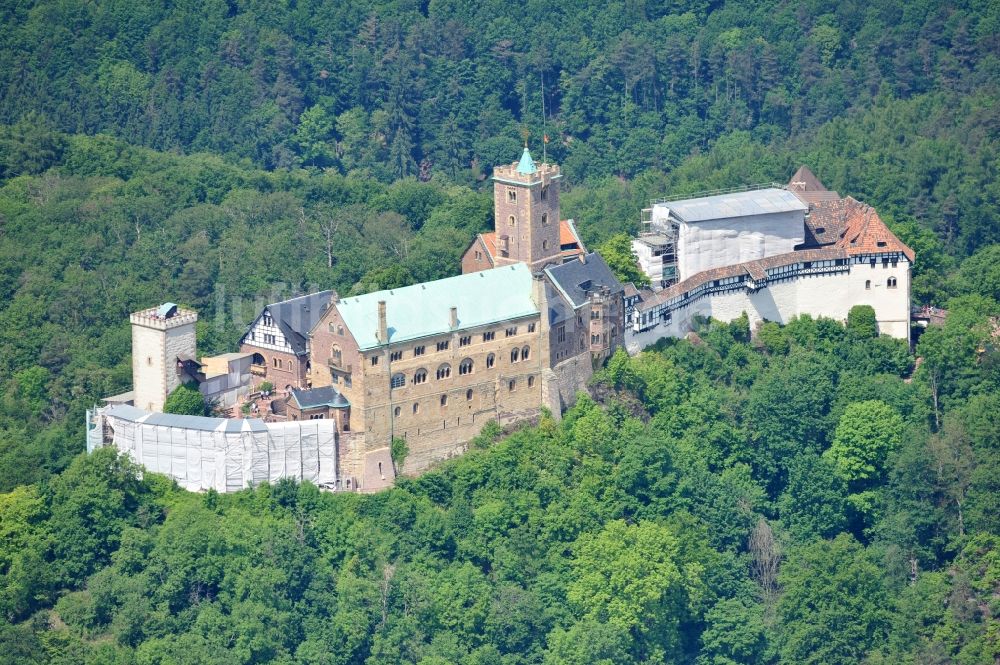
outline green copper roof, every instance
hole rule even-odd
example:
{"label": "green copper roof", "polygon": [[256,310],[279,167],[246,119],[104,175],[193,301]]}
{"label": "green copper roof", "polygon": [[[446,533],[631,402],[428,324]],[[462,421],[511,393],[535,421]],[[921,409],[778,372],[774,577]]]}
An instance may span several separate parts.
{"label": "green copper roof", "polygon": [[396,289],[379,291],[359,296],[344,298],[335,304],[362,351],[372,349],[381,345],[377,337],[379,301],[386,300],[386,316],[390,343],[394,345],[407,341],[450,332],[450,308],[457,308],[458,329],[466,329],[538,314],[538,310],[531,297],[533,279],[529,268],[523,262],[514,265],[457,276]]}
{"label": "green copper roof", "polygon": [[526,146],[516,169],[517,173],[527,175],[536,173],[537,169],[535,164],[531,157],[529,150]]}

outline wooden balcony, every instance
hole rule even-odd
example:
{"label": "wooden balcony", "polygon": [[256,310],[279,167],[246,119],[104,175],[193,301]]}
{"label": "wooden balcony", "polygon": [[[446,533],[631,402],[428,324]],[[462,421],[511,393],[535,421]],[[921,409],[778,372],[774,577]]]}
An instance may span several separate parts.
{"label": "wooden balcony", "polygon": [[267,369],[265,365],[251,365],[250,370],[251,374],[258,376],[266,376],[266,369]]}

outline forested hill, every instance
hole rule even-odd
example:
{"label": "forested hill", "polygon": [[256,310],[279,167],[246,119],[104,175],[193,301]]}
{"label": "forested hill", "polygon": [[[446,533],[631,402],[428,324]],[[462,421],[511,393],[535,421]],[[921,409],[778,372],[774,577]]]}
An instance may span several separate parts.
{"label": "forested hill", "polygon": [[873,311],[853,310],[848,325],[805,317],[783,327],[768,323],[752,341],[746,320],[703,328],[697,342],[672,342],[636,358],[616,354],[594,388],[597,401],[583,397],[559,424],[549,418],[498,441],[496,429],[486,430],[466,456],[377,495],[330,494],[288,480],[225,496],[183,492],[158,475],[145,475],[110,448],[76,458],[68,469],[48,481],[0,495],[0,652],[9,664],[206,665],[273,663],[284,665],[728,665],[993,664],[1000,656],[1000,369],[995,350],[983,350],[997,302],[970,296],[956,301],[946,325],[927,332],[920,343],[924,362],[909,381],[912,360],[903,341],[876,337]]}
{"label": "forested hill", "polygon": [[[525,130],[537,152],[546,133],[550,158],[562,165],[571,182],[673,171],[711,149],[714,166],[653,195],[784,179],[805,161],[832,188],[874,204],[884,214],[915,219],[942,238],[949,252],[964,255],[1000,237],[990,220],[998,215],[1000,8],[995,2],[752,2],[338,2],[152,2],[44,0],[6,4],[0,11],[0,127],[0,178],[41,172],[59,161],[60,146],[51,134],[106,134],[166,152],[209,152],[264,169],[304,167],[390,182],[409,176],[473,185],[518,153]],[[635,211],[623,206],[614,213],[635,220]]]}
{"label": "forested hill", "polygon": [[[430,2],[41,0],[0,5],[0,661],[18,664],[155,665],[253,663],[317,665],[551,665],[916,664],[1000,662],[1000,332],[1000,3],[994,2],[509,2]],[[315,288],[360,293],[453,275],[468,241],[492,225],[490,169],[519,155],[524,134],[565,170],[562,216],[574,218],[585,242],[622,266],[642,207],[653,197],[786,179],[806,163],[828,187],[870,203],[915,253],[913,301],[948,306],[947,323],[927,331],[914,351],[875,332],[871,312],[855,310],[848,324],[805,317],[750,333],[745,322],[707,323],[691,341],[669,342],[632,360],[619,353],[560,424],[550,419],[506,436],[487,430],[469,456],[378,496],[334,495],[288,481],[227,496],[187,494],[107,451],[83,454],[83,410],[130,385],[128,312],[170,299],[199,310],[199,351],[231,351],[244,326],[266,301]]]}
{"label": "forested hill", "polygon": [[109,133],[156,149],[213,152],[246,158],[265,168],[311,165],[366,172],[386,180],[439,173],[455,177],[488,174],[492,165],[510,160],[520,144],[522,126],[540,143],[543,125],[552,138],[548,151],[575,177],[614,174],[631,177],[651,168],[670,169],[694,150],[733,130],[750,130],[763,142],[802,135],[830,120],[871,107],[879,94],[905,99],[932,91],[959,98],[982,90],[994,95],[1000,48],[1000,8],[990,0],[938,1],[752,2],[693,0],[689,2],[395,1],[378,0],[255,2],[212,0],[197,3],[43,0],[7,4],[0,12],[0,125],[41,116],[66,133]]}

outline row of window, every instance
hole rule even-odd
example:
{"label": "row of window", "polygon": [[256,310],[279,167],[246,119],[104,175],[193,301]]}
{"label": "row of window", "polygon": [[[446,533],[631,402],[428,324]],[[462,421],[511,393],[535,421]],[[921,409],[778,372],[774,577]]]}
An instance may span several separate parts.
{"label": "row of window", "polygon": [[[529,345],[519,348],[513,348],[510,352],[510,362],[515,363],[528,360],[531,354]],[[467,357],[459,365],[458,372],[461,376],[472,374],[474,370],[474,361]],[[402,373],[397,373],[392,375],[390,382],[390,388],[400,388],[406,385],[406,375]],[[451,375],[451,366],[445,362],[437,368],[436,373],[437,380],[449,379]],[[414,374],[411,382],[415,385],[426,383],[429,374],[426,369],[420,368]],[[487,369],[494,368],[497,355],[491,353],[487,355],[485,362]]]}
{"label": "row of window", "polygon": [[[426,345],[417,345],[412,348],[412,357],[418,357],[426,354]],[[518,326],[510,326],[505,329],[505,337],[509,338],[518,335],[520,330]],[[438,352],[447,351],[450,347],[450,340],[436,342],[435,347]],[[396,362],[403,359],[403,350],[390,351],[390,362]],[[459,348],[472,345],[472,335],[467,335],[459,338]],[[336,345],[331,348],[331,357],[340,363],[341,359],[341,349]],[[488,331],[481,334],[483,342],[494,341],[496,335],[495,331]],[[536,329],[536,322],[527,324],[526,333],[534,333]],[[378,366],[380,356],[372,355],[369,360],[372,366]]]}
{"label": "row of window", "polygon": [[[439,398],[439,406],[446,407],[449,402],[449,396],[443,393]],[[508,392],[514,392],[517,388],[517,379],[510,379],[508,382]],[[411,407],[411,412],[416,415],[420,413],[420,402],[414,402]],[[471,389],[468,389],[465,394],[466,401],[472,401],[475,392]],[[535,377],[530,375],[527,379],[527,387],[532,388],[535,384]],[[402,412],[402,407],[396,406],[393,410],[394,417],[399,417]]]}
{"label": "row of window", "polygon": [[[517,219],[515,215],[510,215],[508,218],[508,222],[510,227],[516,226]],[[541,224],[548,224],[549,219],[548,218],[548,214],[543,212],[541,215]]]}
{"label": "row of window", "polygon": [[[515,204],[517,203],[517,195],[518,193],[516,189],[508,187],[507,192],[507,199],[508,203]],[[546,201],[548,193],[548,185],[544,185],[539,191],[539,197],[541,201]]]}
{"label": "row of window", "polygon": [[[886,284],[887,288],[897,288],[897,278],[893,277],[889,277]],[[872,288],[872,280],[866,280],[865,285],[866,290]]]}
{"label": "row of window", "polygon": [[[276,336],[275,334],[263,333],[263,342],[267,344],[277,345]],[[255,331],[251,330],[248,337],[251,342],[256,341],[256,335]],[[288,347],[287,341],[283,344]]]}

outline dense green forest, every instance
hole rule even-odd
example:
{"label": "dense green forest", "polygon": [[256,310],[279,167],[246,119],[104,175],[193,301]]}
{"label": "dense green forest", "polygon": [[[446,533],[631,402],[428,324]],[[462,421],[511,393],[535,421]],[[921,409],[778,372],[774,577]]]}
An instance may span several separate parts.
{"label": "dense green forest", "polygon": [[[1000,657],[1000,371],[995,318],[1000,312],[1000,4],[994,2],[516,2],[147,2],[51,0],[0,6],[0,653],[12,663],[500,663],[996,663]],[[228,351],[263,303],[316,288],[355,293],[452,275],[469,240],[492,225],[491,168],[516,158],[526,135],[537,158],[545,134],[547,157],[564,167],[563,216],[574,218],[588,247],[621,253],[619,234],[637,231],[639,210],[653,197],[786,179],[806,163],[828,187],[871,204],[915,253],[913,301],[949,307],[948,324],[925,333],[915,350],[876,336],[860,310],[848,326],[825,320],[766,326],[751,340],[744,324],[707,325],[697,338],[610,362],[591,391],[565,418],[510,433],[486,432],[469,456],[378,496],[334,496],[288,482],[228,496],[186,494],[105,451],[83,456],[83,410],[131,384],[128,312],[170,299],[199,310],[199,350]]]}

